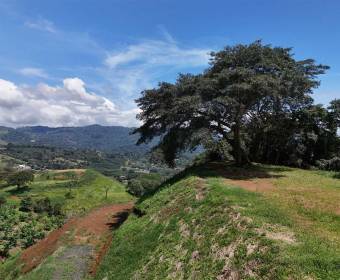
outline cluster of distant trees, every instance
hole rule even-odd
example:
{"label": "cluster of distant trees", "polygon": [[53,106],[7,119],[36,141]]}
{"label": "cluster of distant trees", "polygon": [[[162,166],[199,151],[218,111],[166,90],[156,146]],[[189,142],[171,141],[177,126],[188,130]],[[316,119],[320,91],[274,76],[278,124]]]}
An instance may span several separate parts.
{"label": "cluster of distant trees", "polygon": [[320,83],[318,76],[325,73],[329,66],[317,64],[313,59],[297,60],[293,57],[292,49],[265,45],[260,40],[248,45],[229,46],[218,52],[212,53],[210,67],[199,75],[181,74],[175,83],[161,82],[158,87],[143,91],[137,103],[142,112],[137,116],[144,124],[133,132],[140,135],[139,144],[149,142],[156,137],[160,137],[160,141],[154,150],[170,165],[174,165],[175,159],[181,152],[202,146],[211,158],[232,159],[239,165],[247,164],[251,161],[305,167],[316,165],[326,169],[340,169],[340,139],[338,133],[340,126],[340,99],[333,100],[327,108],[321,105],[315,104],[311,96]]}

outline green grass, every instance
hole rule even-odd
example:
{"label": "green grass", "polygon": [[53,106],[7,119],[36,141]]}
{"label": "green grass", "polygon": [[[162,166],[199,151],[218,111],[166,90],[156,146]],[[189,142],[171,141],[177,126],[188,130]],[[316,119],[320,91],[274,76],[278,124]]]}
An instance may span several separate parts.
{"label": "green grass", "polygon": [[[167,279],[214,279],[218,276],[224,274],[225,280],[235,274],[242,279],[340,279],[340,248],[337,238],[340,234],[339,219],[336,200],[340,192],[340,183],[333,173],[316,171],[309,171],[279,167],[265,166],[255,166],[247,170],[213,165],[209,167],[189,169],[184,176],[176,178],[164,185],[160,191],[149,197],[141,200],[137,207],[146,214],[140,217],[133,215],[115,232],[111,248],[101,265],[95,279]],[[235,179],[260,180],[259,178],[270,178],[274,186],[273,190],[265,193],[247,191],[226,182],[231,176]]]}
{"label": "green grass", "polygon": [[63,253],[69,248],[65,247],[60,247],[55,253],[47,258],[42,265],[35,269],[29,273],[18,277],[18,280],[49,280],[53,279],[64,280],[75,279],[75,275],[78,274],[80,278],[82,274],[86,274],[87,272],[86,266],[82,267],[82,271],[78,271],[81,269],[76,265],[81,265],[81,262],[88,263],[88,259],[81,258],[81,257],[77,260],[72,259],[72,262],[68,257],[63,257]]}
{"label": "green grass", "polygon": [[[9,203],[13,205],[19,205],[22,197],[29,195],[34,199],[45,197],[50,198],[53,203],[60,202],[63,206],[63,210],[69,215],[82,213],[99,206],[107,204],[120,203],[124,203],[132,200],[132,196],[127,193],[123,185],[118,182],[99,173],[93,170],[86,170],[84,174],[80,177],[78,185],[70,189],[74,198],[68,199],[64,196],[69,190],[69,185],[72,179],[55,180],[52,175],[52,179],[44,179],[46,175],[38,176],[34,182],[30,184],[28,189],[23,192],[17,190],[17,188],[13,186],[1,189],[0,190],[0,195],[6,196]],[[109,185],[108,198],[105,197],[105,187]]]}
{"label": "green grass", "polygon": [[[125,203],[133,200],[133,197],[125,191],[125,187],[120,183],[105,176],[93,170],[86,170],[84,174],[78,178],[78,183],[72,189],[72,198],[69,199],[64,196],[69,190],[69,185],[72,180],[68,179],[69,175],[65,175],[63,179],[55,179],[56,177],[60,178],[60,172],[57,172],[58,176],[53,176],[55,172],[50,172],[52,176],[44,176],[47,174],[37,175],[34,182],[28,188],[23,191],[18,191],[16,187],[12,186],[0,189],[0,195],[4,195],[7,199],[7,204],[16,207],[13,211],[19,212],[18,207],[22,198],[28,195],[35,199],[47,197],[54,203],[58,202],[62,204],[62,209],[66,216],[79,215],[90,211],[91,209],[105,205],[112,204]],[[2,263],[0,261],[0,279],[18,279],[20,268],[16,262],[21,253],[11,256]],[[52,255],[39,270],[35,270],[31,273],[27,274],[23,279],[49,279],[52,265],[54,268],[58,265]],[[109,186],[108,197],[105,196],[105,187]],[[2,229],[0,227],[0,237],[2,233]],[[41,216],[39,216],[39,222],[41,222]]]}

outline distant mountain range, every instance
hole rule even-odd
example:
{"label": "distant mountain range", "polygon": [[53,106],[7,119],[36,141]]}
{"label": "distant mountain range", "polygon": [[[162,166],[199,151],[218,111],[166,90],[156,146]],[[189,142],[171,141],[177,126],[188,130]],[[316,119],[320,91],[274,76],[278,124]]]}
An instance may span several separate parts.
{"label": "distant mountain range", "polygon": [[112,126],[90,125],[92,126],[76,127],[62,127],[54,128],[43,126],[36,126],[17,128],[0,127],[0,144],[11,143],[25,145],[39,145],[59,147],[70,149],[89,149],[115,153],[118,152],[145,152],[150,149],[151,145],[145,145],[137,146],[135,145],[139,135],[131,135],[133,128],[118,126]]}

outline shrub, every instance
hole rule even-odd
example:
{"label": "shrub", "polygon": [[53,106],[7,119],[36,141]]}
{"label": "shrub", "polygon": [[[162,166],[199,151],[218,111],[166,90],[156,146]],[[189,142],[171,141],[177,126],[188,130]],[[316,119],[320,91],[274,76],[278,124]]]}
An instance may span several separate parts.
{"label": "shrub", "polygon": [[33,211],[34,206],[33,205],[33,201],[31,197],[30,196],[26,196],[24,197],[23,197],[20,203],[20,207],[19,210],[25,212],[29,212]]}
{"label": "shrub", "polygon": [[53,210],[53,208],[50,199],[47,197],[39,199],[34,203],[34,212],[39,213],[47,212],[49,215]]}
{"label": "shrub", "polygon": [[65,198],[67,199],[71,199],[75,198],[75,195],[71,192],[73,191],[69,191],[65,193]]}
{"label": "shrub", "polygon": [[55,203],[52,208],[52,212],[48,213],[51,215],[56,216],[61,216],[62,214],[62,204],[60,203]]}
{"label": "shrub", "polygon": [[4,195],[0,195],[0,207],[6,204],[7,201],[5,196]]}
{"label": "shrub", "polygon": [[127,187],[127,191],[132,194],[136,196],[142,196],[144,192],[144,189],[141,182],[139,180],[133,179],[131,180],[129,180]]}
{"label": "shrub", "polygon": [[163,180],[163,179],[160,175],[156,174],[141,174],[137,177],[129,180],[127,187],[127,191],[132,194],[136,196],[140,197],[147,194],[152,192],[159,187]]}
{"label": "shrub", "polygon": [[35,228],[36,226],[36,224],[33,220],[32,222],[27,224],[23,226],[21,230],[20,237],[22,240],[23,247],[26,248],[32,245],[38,240],[43,238],[44,236],[44,232]]}
{"label": "shrub", "polygon": [[336,171],[340,171],[340,157],[333,157],[333,158],[326,160],[327,159],[322,159],[318,161],[317,162],[317,167],[323,170]]}

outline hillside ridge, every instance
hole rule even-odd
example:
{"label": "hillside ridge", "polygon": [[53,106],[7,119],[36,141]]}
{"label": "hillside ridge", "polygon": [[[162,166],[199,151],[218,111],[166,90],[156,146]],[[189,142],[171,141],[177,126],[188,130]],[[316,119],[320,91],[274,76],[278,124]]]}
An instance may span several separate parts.
{"label": "hillside ridge", "polygon": [[[320,172],[275,166],[256,165],[244,169],[218,163],[190,168],[175,178],[166,182],[158,191],[142,199],[136,204],[138,215],[131,215],[128,219],[114,234],[112,246],[101,264],[95,279],[216,279],[339,279],[340,248],[338,234],[340,230],[340,217],[337,215],[340,183],[331,172]],[[267,185],[261,190],[262,181]],[[294,181],[299,184],[298,188],[294,185]],[[314,191],[305,195],[310,190]]]}
{"label": "hillside ridge", "polygon": [[126,151],[133,152],[140,152],[145,153],[150,147],[150,145],[135,146],[139,135],[132,134],[134,127],[112,126],[103,126],[95,124],[93,125],[78,127],[59,127],[37,126],[29,126],[16,128],[0,127],[0,140],[3,142],[24,145],[42,145],[67,148],[88,149],[98,150],[108,152],[122,152]]}

